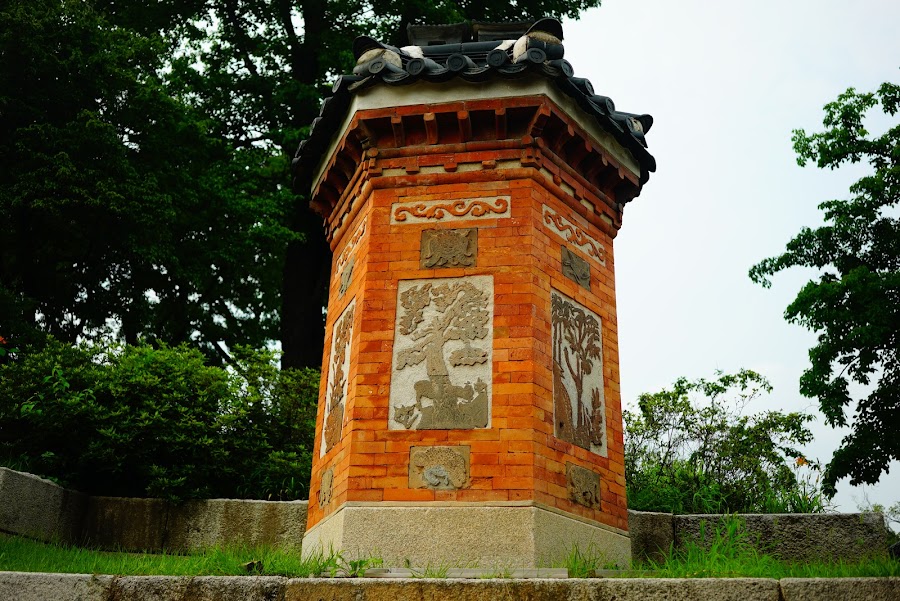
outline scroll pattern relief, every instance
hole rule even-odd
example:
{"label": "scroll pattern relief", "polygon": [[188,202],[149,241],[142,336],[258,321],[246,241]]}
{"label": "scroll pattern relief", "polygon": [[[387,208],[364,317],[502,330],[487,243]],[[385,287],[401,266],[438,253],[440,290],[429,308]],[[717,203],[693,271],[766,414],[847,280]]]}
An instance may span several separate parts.
{"label": "scroll pattern relief", "polygon": [[467,267],[476,265],[477,247],[477,229],[472,228],[468,229],[438,230],[423,230],[421,240],[420,253],[420,267],[424,269],[451,267]]}
{"label": "scroll pattern relief", "polygon": [[493,276],[470,276],[461,278],[401,281],[398,286],[398,303],[390,397],[390,429],[465,429],[484,428],[489,425],[492,365]]}
{"label": "scroll pattern relief", "polygon": [[597,473],[577,465],[567,462],[566,466],[567,484],[567,488],[569,499],[576,503],[592,509],[600,509],[600,477]]}
{"label": "scroll pattern relief", "polygon": [[562,272],[564,276],[574,281],[585,289],[590,289],[590,268],[588,262],[573,253],[564,246],[561,249],[561,260]]}
{"label": "scroll pattern relief", "polygon": [[325,412],[322,442],[320,446],[320,456],[323,456],[335,446],[341,439],[345,404],[348,390],[348,375],[350,360],[350,353],[355,305],[355,298],[338,319],[333,327],[328,379],[326,386],[326,393]]}
{"label": "scroll pattern relief", "polygon": [[510,216],[510,196],[505,196],[490,198],[450,200],[440,200],[416,202],[401,202],[392,204],[391,224],[411,224],[441,221],[446,222],[468,220],[482,218],[501,218]]}
{"label": "scroll pattern relief", "polygon": [[560,237],[565,241],[578,247],[585,252],[590,257],[598,261],[600,265],[606,265],[605,254],[605,247],[586,233],[583,230],[549,207],[545,205],[543,208],[543,220],[548,229]]}
{"label": "scroll pattern relief", "polygon": [[435,446],[431,447],[410,447],[409,488],[426,488],[442,490],[451,490],[469,487],[470,446]]}
{"label": "scroll pattern relief", "polygon": [[551,291],[551,309],[553,356],[553,389],[555,433],[556,437],[606,457],[607,449],[602,351],[602,328],[600,318],[591,311],[557,292]]}

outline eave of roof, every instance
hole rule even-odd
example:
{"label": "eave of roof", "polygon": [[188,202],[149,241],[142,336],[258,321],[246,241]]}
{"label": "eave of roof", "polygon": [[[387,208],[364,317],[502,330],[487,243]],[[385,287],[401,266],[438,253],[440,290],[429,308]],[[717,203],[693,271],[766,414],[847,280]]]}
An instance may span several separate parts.
{"label": "eave of roof", "polygon": [[440,83],[456,79],[471,82],[516,78],[536,74],[553,82],[558,89],[570,97],[607,132],[632,155],[640,166],[640,186],[644,184],[656,167],[655,159],[647,150],[646,133],[653,124],[652,116],[617,111],[610,97],[595,94],[591,83],[586,79],[575,77],[571,64],[563,58],[562,29],[557,20],[543,19],[535,23],[519,40],[468,42],[430,46],[410,46],[399,49],[366,37],[358,38],[354,43],[354,52],[358,61],[353,73],[339,77],[332,88],[332,95],[324,100],[319,116],[311,124],[309,138],[300,143],[292,165],[295,192],[305,192],[317,165],[321,162],[351,105],[352,95],[375,85],[402,86],[422,81]]}

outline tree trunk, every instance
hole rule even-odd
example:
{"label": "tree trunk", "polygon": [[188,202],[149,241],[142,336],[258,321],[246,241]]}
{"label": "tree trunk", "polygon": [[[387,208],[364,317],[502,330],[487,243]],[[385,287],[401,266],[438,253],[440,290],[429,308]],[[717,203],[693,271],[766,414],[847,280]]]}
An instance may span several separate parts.
{"label": "tree trunk", "polygon": [[281,324],[282,368],[321,367],[323,358],[325,327],[323,308],[326,302],[331,262],[331,252],[326,240],[321,219],[305,206],[299,207],[295,230],[306,233],[306,240],[292,242],[288,245],[283,273]]}

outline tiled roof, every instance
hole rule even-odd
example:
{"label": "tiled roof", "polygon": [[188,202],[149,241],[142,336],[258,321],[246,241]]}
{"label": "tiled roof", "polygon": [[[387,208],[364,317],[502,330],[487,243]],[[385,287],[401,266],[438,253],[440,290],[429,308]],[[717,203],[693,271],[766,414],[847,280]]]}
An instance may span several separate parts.
{"label": "tiled roof", "polygon": [[535,74],[545,77],[571,98],[617,141],[632,154],[640,166],[640,185],[644,183],[656,167],[655,159],[647,150],[646,135],[653,123],[651,115],[617,111],[610,97],[595,94],[593,87],[587,79],[575,77],[573,67],[563,58],[562,27],[556,19],[540,19],[516,40],[484,40],[434,44],[434,40],[445,41],[448,32],[458,36],[457,26],[435,26],[432,32],[420,27],[417,38],[429,41],[432,45],[397,48],[364,36],[354,40],[353,51],[358,63],[351,74],[341,76],[334,84],[332,95],[324,101],[319,115],[311,124],[309,139],[302,141],[293,160],[294,190],[304,189],[350,107],[352,95],[366,88],[377,85],[400,86],[422,81],[439,84],[457,78],[470,82],[483,82],[501,78],[514,78]]}

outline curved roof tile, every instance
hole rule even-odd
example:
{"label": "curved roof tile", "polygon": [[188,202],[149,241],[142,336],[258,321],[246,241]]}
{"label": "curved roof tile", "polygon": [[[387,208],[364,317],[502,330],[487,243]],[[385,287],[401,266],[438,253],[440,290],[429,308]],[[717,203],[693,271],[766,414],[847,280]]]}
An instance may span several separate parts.
{"label": "curved roof tile", "polygon": [[357,62],[352,74],[340,76],[333,85],[331,96],[324,100],[319,116],[311,124],[309,138],[301,142],[292,163],[295,190],[306,184],[316,166],[328,148],[336,128],[349,110],[352,94],[375,85],[406,85],[421,81],[440,83],[456,78],[471,82],[482,82],[497,78],[516,78],[531,73],[540,75],[554,82],[558,89],[575,100],[584,111],[593,116],[599,125],[632,154],[640,166],[640,185],[644,184],[656,167],[655,159],[647,150],[646,134],[653,124],[652,116],[617,111],[611,98],[596,94],[589,80],[575,76],[571,64],[563,58],[562,25],[555,19],[540,19],[519,40],[481,41],[397,48],[364,36],[354,40],[353,49]]}

